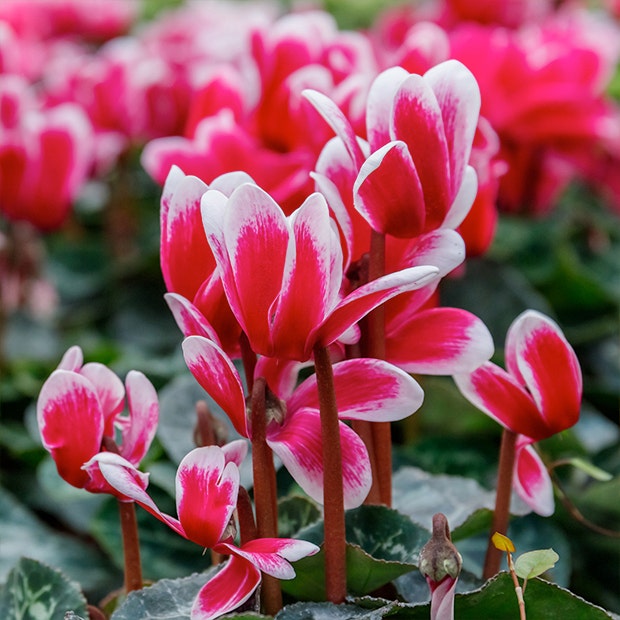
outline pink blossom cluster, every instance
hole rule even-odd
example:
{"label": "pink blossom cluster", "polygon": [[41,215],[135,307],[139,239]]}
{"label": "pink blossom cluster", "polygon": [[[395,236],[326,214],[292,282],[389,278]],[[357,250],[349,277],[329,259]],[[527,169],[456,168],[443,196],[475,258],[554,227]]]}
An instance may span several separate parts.
{"label": "pink blossom cluster", "polygon": [[[0,74],[21,75],[36,96],[43,126],[47,126],[47,112],[66,102],[81,107],[90,123],[92,152],[77,148],[70,160],[75,167],[95,175],[109,169],[128,147],[146,145],[141,161],[149,173],[162,185],[173,163],[208,183],[231,168],[245,170],[290,213],[314,189],[310,174],[330,132],[301,93],[309,88],[329,96],[345,114],[357,134],[366,140],[364,114],[370,85],[382,70],[397,65],[419,75],[446,59],[457,58],[472,71],[482,90],[482,112],[469,162],[477,170],[479,186],[476,201],[462,228],[470,255],[483,252],[493,239],[497,208],[535,212],[548,211],[570,179],[581,175],[613,198],[616,181],[613,171],[620,149],[618,109],[604,92],[618,58],[618,31],[609,18],[606,22],[572,4],[556,11],[549,2],[468,3],[447,0],[385,13],[368,32],[341,31],[331,16],[316,9],[279,16],[272,4],[260,3],[189,2],[177,10],[163,13],[151,23],[138,24],[138,2],[83,3],[76,0],[9,0],[0,9]],[[0,208],[9,219],[25,219],[46,230],[60,224],[76,194],[75,190],[57,197],[62,209],[33,198],[36,210],[4,199]],[[28,153],[29,166],[51,167],[48,153]],[[80,189],[79,172],[71,171],[72,188]],[[37,210],[54,212],[54,217],[38,215]]]}
{"label": "pink blossom cluster", "polygon": [[[414,413],[422,405],[423,390],[410,373],[452,375],[466,398],[519,437],[514,470],[515,489],[533,509],[545,515],[554,511],[549,474],[531,444],[574,425],[580,412],[581,376],[575,355],[556,322],[531,310],[517,318],[507,334],[505,371],[489,361],[494,351],[491,335],[480,319],[465,310],[437,306],[436,295],[440,280],[462,264],[468,252],[484,251],[492,236],[496,195],[513,164],[500,119],[531,115],[517,136],[576,166],[567,135],[601,146],[612,110],[602,93],[603,71],[584,64],[576,77],[565,74],[564,57],[554,64],[545,53],[564,50],[568,40],[549,23],[538,31],[540,80],[530,80],[531,45],[515,45],[532,23],[504,16],[513,29],[493,25],[494,36],[510,41],[508,57],[521,69],[515,93],[495,108],[485,91],[498,92],[515,72],[503,69],[487,79],[453,56],[460,38],[487,27],[451,25],[443,13],[434,22],[405,17],[371,34],[341,32],[327,13],[313,11],[278,17],[257,10],[203,2],[190,5],[128,38],[117,38],[42,78],[43,110],[57,111],[78,101],[88,115],[98,163],[115,138],[119,149],[145,143],[142,164],[163,187],[161,203],[161,264],[168,304],[183,335],[183,355],[190,372],[228,416],[242,441],[198,448],[182,459],[176,478],[177,517],[162,513],[147,492],[148,476],[137,469],[153,437],[157,421],[157,396],[141,373],[129,373],[125,387],[105,366],[83,363],[80,349],[71,349],[43,387],[37,408],[41,435],[63,478],[75,486],[136,502],[183,537],[230,557],[224,568],[204,586],[194,604],[192,619],[207,620],[236,608],[255,592],[263,573],[283,579],[295,575],[289,562],[318,551],[313,544],[267,536],[236,544],[231,525],[240,490],[238,469],[249,442],[274,452],[303,491],[327,510],[330,474],[324,449],[326,441],[338,448],[343,509],[359,506],[372,490],[373,470],[382,456],[359,431],[367,423],[390,423]],[[566,82],[567,122],[550,99],[558,78]],[[237,38],[217,40],[219,28],[234,16]],[[482,65],[490,74],[504,59],[498,51]],[[334,404],[334,432],[326,433],[326,411]],[[579,106],[572,89],[584,90],[584,82],[592,88]],[[263,387],[261,417],[257,415],[256,385]],[[565,181],[544,171],[545,184]],[[14,124],[10,104],[0,118]],[[391,47],[379,41],[391,33]],[[126,392],[130,415],[123,415]]]}

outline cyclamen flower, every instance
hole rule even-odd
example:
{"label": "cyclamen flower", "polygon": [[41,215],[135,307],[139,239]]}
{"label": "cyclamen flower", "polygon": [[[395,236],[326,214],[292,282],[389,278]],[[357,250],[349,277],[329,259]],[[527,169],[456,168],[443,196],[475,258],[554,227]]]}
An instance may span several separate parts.
{"label": "cyclamen flower", "polygon": [[450,60],[433,67],[423,75],[411,74],[397,66],[380,73],[371,85],[366,106],[366,130],[371,154],[366,158],[357,140],[353,129],[342,113],[329,98],[314,91],[304,92],[342,140],[358,172],[353,189],[355,207],[364,217],[373,230],[398,237],[413,237],[423,232],[442,226],[454,228],[464,219],[475,197],[477,188],[475,171],[468,163],[480,108],[480,93],[475,79],[469,70],[459,62]]}
{"label": "cyclamen flower", "polygon": [[82,109],[73,103],[68,103],[46,110],[40,108],[32,90],[25,80],[16,75],[3,75],[0,79],[0,213],[12,220],[29,222],[38,229],[45,231],[53,230],[63,224],[69,213],[72,203],[85,182],[92,162],[91,142],[92,128]]}
{"label": "cyclamen flower", "polygon": [[318,546],[301,540],[268,538],[252,540],[240,546],[234,544],[229,527],[236,505],[239,486],[238,464],[242,461],[247,450],[246,442],[240,440],[223,447],[211,446],[193,449],[179,464],[176,477],[176,496],[178,519],[161,512],[143,487],[136,482],[136,472],[131,464],[118,455],[105,453],[96,456],[90,465],[99,469],[102,475],[124,498],[133,500],[185,538],[221,554],[231,556],[225,566],[201,588],[193,604],[190,615],[192,620],[210,620],[233,610],[249,599],[261,582],[261,571],[279,579],[292,579],[296,574],[289,562],[317,553]]}
{"label": "cyclamen flower", "polygon": [[[85,467],[92,458],[108,449],[117,449],[121,456],[134,466],[138,465],[147,452],[154,437],[158,420],[158,401],[155,389],[145,376],[137,371],[129,371],[126,380],[126,389],[118,377],[110,369],[99,363],[83,363],[83,355],[80,347],[74,346],[65,353],[58,367],[45,382],[41,390],[37,404],[37,419],[44,447],[50,452],[56,464],[59,475],[71,485],[96,493],[117,493],[96,470]],[[140,484],[146,485],[145,476],[135,471]],[[126,394],[128,402],[129,416],[123,415]],[[115,437],[120,433],[120,445],[115,444]]]}
{"label": "cyclamen flower", "polygon": [[[423,393],[416,381],[404,372],[384,361],[373,359],[352,359],[333,364],[334,388],[338,406],[340,441],[342,447],[344,502],[346,509],[361,505],[370,488],[371,474],[368,454],[361,438],[341,420],[395,421],[410,415],[422,405]],[[266,441],[304,491],[317,502],[323,503],[323,468],[321,447],[322,443],[318,393],[315,374],[293,389],[300,365],[294,363],[282,364],[280,360],[260,358],[254,376],[264,376],[270,389],[281,401],[267,421]],[[246,413],[246,404],[240,377],[231,361],[215,343],[202,336],[191,336],[183,342],[184,355],[189,369],[200,384],[223,409],[241,436],[252,437]]]}
{"label": "cyclamen flower", "polygon": [[253,184],[242,184],[228,197],[212,189],[202,196],[202,215],[207,238],[216,261],[225,294],[232,311],[248,338],[253,351],[261,355],[301,361],[309,360],[314,346],[326,346],[340,338],[371,310],[398,294],[419,288],[436,278],[438,271],[434,266],[415,267],[387,275],[361,287],[342,299],[340,292],[343,282],[343,256],[339,237],[324,197],[314,192],[291,216],[286,217],[280,207],[264,190]]}
{"label": "cyclamen flower", "polygon": [[576,355],[557,324],[539,312],[529,310],[517,317],[508,330],[505,349],[506,371],[489,361],[471,373],[454,375],[454,379],[459,389],[468,400],[507,429],[519,434],[514,475],[514,487],[524,501],[541,515],[552,515],[554,508],[552,486],[547,470],[531,444],[551,436],[573,426],[578,421],[582,394],[582,375]]}

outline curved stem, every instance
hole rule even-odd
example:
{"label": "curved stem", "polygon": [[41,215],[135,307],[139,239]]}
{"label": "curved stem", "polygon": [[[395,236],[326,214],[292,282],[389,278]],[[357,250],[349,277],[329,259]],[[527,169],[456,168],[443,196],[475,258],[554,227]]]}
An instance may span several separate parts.
{"label": "curved stem", "polygon": [[319,396],[322,442],[324,517],[325,582],[327,599],[334,603],[342,603],[346,596],[346,549],[344,503],[342,457],[339,422],[334,386],[333,371],[328,349],[317,344],[314,349],[315,366]]}
{"label": "curved stem", "polygon": [[499,466],[495,507],[493,517],[486,554],[483,573],[484,579],[489,579],[499,572],[501,563],[502,551],[496,548],[491,539],[492,535],[497,532],[506,536],[510,515],[510,503],[512,488],[513,471],[515,462],[517,433],[504,428],[501,442],[499,458]]}
{"label": "curved stem", "polygon": [[135,505],[134,501],[129,502],[118,500],[123,545],[124,561],[124,585],[126,594],[134,590],[140,590],[143,585],[138,532]]}

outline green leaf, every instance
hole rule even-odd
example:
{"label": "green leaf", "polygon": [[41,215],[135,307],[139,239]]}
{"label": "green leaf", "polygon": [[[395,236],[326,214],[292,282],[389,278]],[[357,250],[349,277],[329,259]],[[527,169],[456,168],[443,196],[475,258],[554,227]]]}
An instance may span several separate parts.
{"label": "green leaf", "polygon": [[72,579],[78,580],[85,590],[106,589],[110,586],[110,577],[116,577],[105,557],[93,549],[92,545],[86,545],[65,534],[59,534],[40,521],[25,507],[6,491],[0,487],[0,580],[4,580],[10,568],[17,563],[22,556],[27,556],[59,568]]}
{"label": "green leaf", "polygon": [[[405,467],[396,472],[393,478],[393,487],[394,507],[402,513],[407,515],[417,523],[430,528],[433,515],[440,512],[446,515],[451,529],[455,529],[467,522],[469,518],[481,509],[493,510],[495,501],[495,493],[485,489],[474,480],[459,476],[435,475],[413,467]],[[513,493],[510,513],[519,515],[529,513],[530,509]],[[476,518],[481,518],[479,513]]]}
{"label": "green leaf", "polygon": [[285,538],[295,537],[299,530],[319,520],[321,515],[320,509],[313,501],[306,497],[300,496],[292,496],[283,499],[278,502],[278,524],[279,536]]}
{"label": "green leaf", "polygon": [[[533,620],[556,618],[575,620],[609,620],[614,618],[613,614],[580,598],[568,590],[538,578],[528,582],[525,598],[527,617]],[[480,589],[464,594],[455,594],[454,617],[459,620],[478,620],[482,619],[505,620],[514,620],[519,617],[518,604],[511,576],[504,571],[490,580]],[[389,617],[398,620],[428,620],[430,604],[414,605],[395,603],[390,609],[385,609],[385,601],[374,599],[363,599],[356,602],[358,606],[370,607],[382,612],[384,617]]]}
{"label": "green leaf", "polygon": [[[384,506],[363,506],[347,512],[345,516],[347,547],[347,576],[348,592],[357,595],[367,594],[415,568],[415,561],[420,550],[430,537],[429,531],[413,523],[406,516]],[[320,600],[325,598],[324,581],[324,553],[322,549],[318,554],[303,559],[295,563],[297,577],[290,581],[282,581],[282,587],[285,592],[304,600]],[[323,521],[297,532],[297,538],[320,544],[324,539]]]}
{"label": "green leaf", "polygon": [[79,614],[86,615],[86,600],[80,590],[78,585],[72,582],[59,571],[30,558],[22,558],[16,566],[10,571],[6,583],[0,591],[0,617],[4,620],[63,620],[66,611],[72,610]]}
{"label": "green leaf", "polygon": [[547,571],[553,568],[559,559],[559,555],[552,549],[541,549],[528,552],[522,554],[515,560],[515,572],[520,578],[528,580],[541,575]]}
{"label": "green leaf", "polygon": [[378,609],[369,609],[350,604],[345,604],[337,605],[330,603],[302,602],[287,606],[277,614],[276,620],[352,620],[356,619],[371,620],[378,620],[388,614],[395,605],[374,599],[372,601],[377,600]]}
{"label": "green leaf", "polygon": [[[112,615],[111,620],[189,620],[192,605],[199,591],[211,577],[215,575],[219,568],[213,568],[205,572],[178,579],[163,579],[151,586],[138,591],[131,592],[123,603]],[[265,619],[270,618],[250,610],[235,613],[234,617],[238,620],[244,620]],[[249,606],[255,605],[256,601],[251,599]]]}

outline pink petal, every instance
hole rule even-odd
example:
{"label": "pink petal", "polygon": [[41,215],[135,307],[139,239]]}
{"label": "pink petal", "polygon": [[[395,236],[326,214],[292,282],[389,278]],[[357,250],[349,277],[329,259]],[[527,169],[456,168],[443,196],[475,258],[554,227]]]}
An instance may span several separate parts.
{"label": "pink petal", "polygon": [[[333,289],[334,281],[331,277],[332,263],[332,248],[337,249],[340,266],[342,259],[339,243],[334,237],[325,198],[315,192],[304,203],[290,218],[293,234],[288,248],[282,283],[271,324],[273,342],[277,356],[292,359],[304,360],[304,347],[307,336],[324,318],[331,300],[339,292]],[[341,278],[335,281],[338,288],[341,283]]]}
{"label": "pink petal", "polygon": [[172,166],[162,192],[160,219],[161,227],[161,243],[160,258],[162,273],[168,291],[175,292],[191,299],[205,279],[215,269],[215,262],[203,230],[200,204],[201,196],[208,190],[208,186],[196,176],[185,176],[178,167]]}
{"label": "pink petal", "polygon": [[316,190],[324,196],[330,209],[330,215],[337,225],[339,230],[342,249],[343,249],[343,271],[346,271],[351,259],[352,244],[353,238],[353,231],[351,219],[337,187],[333,181],[324,175],[313,172],[309,175],[314,179]]}
{"label": "pink petal", "polygon": [[126,380],[127,394],[130,414],[128,418],[120,418],[116,421],[122,423],[122,434],[121,455],[134,465],[138,465],[147,452],[155,435],[157,428],[159,413],[159,409],[157,393],[149,380],[140,372],[133,370],[128,373]]}
{"label": "pink petal", "polygon": [[239,483],[239,470],[233,462],[226,463],[224,452],[216,445],[193,449],[179,464],[176,479],[176,495],[178,515],[186,536],[190,540],[204,547],[210,548],[216,545],[228,525],[236,506]]}
{"label": "pink petal", "polygon": [[543,516],[551,516],[554,512],[554,502],[553,485],[546,467],[535,449],[524,438],[520,437],[517,443],[517,450],[513,480],[513,485],[520,498],[537,513]]}
{"label": "pink petal", "polygon": [[431,266],[421,266],[407,269],[384,276],[360,287],[342,300],[313,336],[315,341],[325,346],[334,342],[337,338],[369,312],[393,297],[402,293],[420,288],[432,281],[437,277],[438,270]]}
{"label": "pink petal", "polygon": [[366,118],[366,123],[368,138],[372,151],[375,151],[390,141],[390,120],[392,113],[392,108],[395,95],[402,82],[408,77],[409,73],[401,67],[392,67],[380,73],[373,81],[367,95]]}
{"label": "pink petal", "polygon": [[75,372],[79,372],[83,364],[83,354],[81,348],[78,346],[72,346],[67,350],[57,368],[60,370],[66,370]]}
{"label": "pink petal", "polygon": [[302,540],[273,538],[263,538],[250,541],[240,548],[228,543],[220,543],[215,550],[221,553],[228,553],[245,558],[261,571],[279,579],[291,579],[295,577],[295,571],[288,561],[294,561],[318,552],[319,548],[313,544]]}
{"label": "pink petal", "polygon": [[90,381],[92,388],[97,395],[105,422],[104,431],[105,436],[114,436],[114,425],[115,417],[123,411],[125,402],[125,388],[122,382],[118,376],[106,366],[100,363],[95,362],[85,364],[80,371],[81,375]]}
{"label": "pink petal", "polygon": [[44,447],[51,453],[61,477],[74,486],[81,488],[88,484],[89,477],[81,466],[100,451],[104,427],[104,419],[99,400],[90,382],[79,374],[65,370],[55,370],[41,388],[37,404],[37,419]]}
{"label": "pink petal", "polygon": [[231,556],[225,566],[201,588],[193,604],[190,616],[191,620],[211,620],[234,610],[248,600],[261,582],[261,575],[259,570],[250,562],[239,556]]}
{"label": "pink petal", "polygon": [[[418,409],[422,403],[424,394],[418,383],[404,371],[383,360],[360,358],[339,362],[333,365],[335,391],[339,418],[375,421],[393,421],[403,419]],[[301,384],[287,403],[289,410],[295,410],[302,407],[319,408],[316,375],[312,375]]]}
{"label": "pink petal", "polygon": [[343,113],[333,101],[325,95],[314,90],[308,89],[302,91],[302,95],[312,104],[343,142],[356,168],[359,169],[364,161],[364,157],[358,143],[353,129]]}
{"label": "pink petal", "polygon": [[145,490],[148,484],[148,475],[138,471],[132,464],[121,456],[110,452],[101,452],[83,466],[92,476],[97,472],[101,474],[110,487],[115,490],[120,498],[127,500],[133,500],[155,517],[170,527],[184,538],[185,534],[178,520],[160,511],[152,499]]}
{"label": "pink petal", "polygon": [[219,344],[219,338],[216,332],[195,305],[182,296],[175,293],[166,293],[164,298],[170,309],[177,324],[184,336],[197,335],[203,336]]}
{"label": "pink petal", "polygon": [[408,244],[406,250],[399,263],[400,267],[409,267],[425,265],[433,265],[439,269],[439,276],[443,277],[452,271],[464,261],[466,253],[463,239],[456,231],[445,228],[441,228],[428,232],[417,237]]}
{"label": "pink petal", "polygon": [[556,323],[541,313],[530,310],[519,316],[509,328],[506,341],[506,363],[509,370],[519,382],[526,385],[539,409],[546,431],[535,438],[539,439],[545,438],[572,426],[577,422],[580,411],[582,391],[582,379],[580,367],[576,355]]}
{"label": "pink petal", "polygon": [[354,185],[354,207],[362,214],[373,230],[403,238],[414,237],[423,231],[426,215],[423,191],[415,166],[406,144],[400,141],[390,142],[373,153],[363,164]]}
{"label": "pink petal", "polygon": [[442,223],[453,201],[451,190],[449,155],[441,109],[430,85],[422,76],[412,74],[402,83],[395,97],[391,131],[393,139],[404,141],[408,146],[422,185],[427,213],[427,227],[432,228],[438,226]]}
{"label": "pink petal", "polygon": [[473,371],[492,356],[494,349],[492,337],[488,329],[478,317],[462,309],[440,307],[417,312],[411,316],[410,320],[398,325],[397,329],[391,329],[390,323],[386,327],[386,358],[409,373],[439,375],[451,375]]}
{"label": "pink petal", "polygon": [[548,435],[546,426],[532,398],[526,390],[521,387],[511,375],[491,362],[487,362],[471,373],[453,375],[454,380],[461,393],[474,405],[508,429],[536,440]]}
{"label": "pink petal", "polygon": [[451,190],[453,197],[458,192],[470,156],[472,143],[478,121],[481,102],[480,91],[474,75],[460,62],[452,59],[439,64],[428,70],[424,75],[424,79],[433,89],[441,110],[450,160],[451,180],[452,186]]}
{"label": "pink petal", "polygon": [[[323,474],[321,429],[319,412],[313,409],[300,409],[289,415],[282,427],[273,422],[267,429],[267,442],[302,489],[315,501],[323,504]],[[362,503],[369,491],[371,482],[370,464],[365,446],[357,434],[340,421],[340,433],[343,461],[344,504],[346,509],[357,507]]]}
{"label": "pink petal", "polygon": [[[280,292],[289,238],[289,230],[285,215],[275,201],[259,187],[247,184],[234,191],[228,202],[222,223],[223,249],[212,246],[221,269],[222,280],[231,308],[248,337],[253,349],[258,353],[270,355],[269,337],[271,324],[270,307]],[[213,239],[209,233],[209,222],[205,217],[204,221],[210,243]],[[220,258],[220,252],[227,252],[229,262]]]}
{"label": "pink petal", "polygon": [[234,440],[222,446],[221,447],[225,457],[225,462],[227,463],[231,462],[240,467],[247,455],[248,451],[248,442],[242,438],[237,440]]}
{"label": "pink petal", "polygon": [[460,226],[469,213],[475,201],[478,191],[478,177],[476,171],[473,167],[468,165],[465,169],[462,183],[446,216],[442,224],[442,227],[455,229]]}
{"label": "pink petal", "polygon": [[245,399],[240,378],[236,369],[228,357],[217,344],[201,336],[190,336],[184,340],[182,345],[184,357],[188,368],[198,382],[224,411],[230,419],[239,434],[247,437]]}
{"label": "pink petal", "polygon": [[454,599],[456,588],[457,580],[448,576],[432,589],[430,617],[431,620],[454,620]]}
{"label": "pink petal", "polygon": [[281,399],[288,399],[294,391],[297,384],[300,371],[304,368],[312,364],[312,362],[305,363],[277,358],[260,357],[257,362],[254,375],[256,377],[264,377],[270,390]]}

